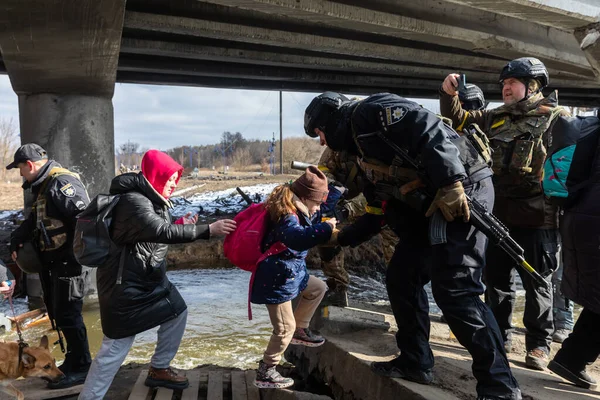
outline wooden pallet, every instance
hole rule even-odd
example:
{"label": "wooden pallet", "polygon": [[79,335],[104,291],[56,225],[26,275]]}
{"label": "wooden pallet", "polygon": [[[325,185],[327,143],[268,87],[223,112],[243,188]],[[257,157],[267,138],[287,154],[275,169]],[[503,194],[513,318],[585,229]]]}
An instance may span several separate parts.
{"label": "wooden pallet", "polygon": [[[260,400],[259,389],[254,386],[255,371],[211,371],[207,372],[193,371],[186,371],[185,373],[190,383],[189,387],[181,392],[181,400]],[[129,397],[129,400],[172,400],[175,391],[163,388],[155,389],[148,388],[144,384],[148,371],[142,370],[135,384]]]}

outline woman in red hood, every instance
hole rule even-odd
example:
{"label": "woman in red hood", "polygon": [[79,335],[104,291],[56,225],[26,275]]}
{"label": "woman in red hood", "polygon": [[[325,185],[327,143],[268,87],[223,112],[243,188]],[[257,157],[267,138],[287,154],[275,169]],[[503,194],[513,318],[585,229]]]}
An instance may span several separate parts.
{"label": "woman in red hood", "polygon": [[189,214],[173,223],[169,211],[171,204],[169,200],[183,172],[183,167],[166,154],[157,150],[150,150],[143,156],[140,173],[127,173],[115,177],[111,184],[110,193],[121,197],[115,207],[111,227],[111,238],[123,249],[97,270],[97,281],[102,328],[104,335],[102,345],[92,364],[79,400],[103,399],[121,365],[128,353],[137,334],[160,325],[157,343],[145,385],[152,387],[164,387],[172,389],[185,389],[189,384],[187,378],[177,373],[169,366],[178,350],[186,326],[187,307],[176,287],[171,284],[166,275],[166,257],[168,244],[190,242],[196,240],[225,235],[235,230],[235,221],[227,219],[217,221],[209,225],[197,224],[197,215],[191,218]]}

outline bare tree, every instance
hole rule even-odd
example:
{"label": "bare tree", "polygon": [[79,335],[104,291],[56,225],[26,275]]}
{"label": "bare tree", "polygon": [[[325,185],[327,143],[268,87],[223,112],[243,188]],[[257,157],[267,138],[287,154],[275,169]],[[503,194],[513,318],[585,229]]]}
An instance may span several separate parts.
{"label": "bare tree", "polygon": [[[16,151],[18,144],[18,139],[19,135],[12,118],[8,119],[4,118],[0,118],[0,156],[2,163],[1,165],[4,166],[8,164],[12,161],[15,150]],[[2,167],[2,181],[5,181],[6,177],[6,169]]]}

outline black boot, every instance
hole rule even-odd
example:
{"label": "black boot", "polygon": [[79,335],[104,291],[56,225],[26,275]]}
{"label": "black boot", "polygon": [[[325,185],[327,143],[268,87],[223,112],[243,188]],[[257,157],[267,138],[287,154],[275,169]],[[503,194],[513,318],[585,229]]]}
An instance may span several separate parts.
{"label": "black boot", "polygon": [[87,331],[85,326],[73,328],[64,328],[61,330],[67,343],[67,351],[64,362],[59,368],[66,376],[58,381],[49,382],[47,386],[50,389],[62,389],[82,384],[84,383],[92,361],[87,338]]}
{"label": "black boot", "polygon": [[398,362],[398,358],[384,362],[373,362],[371,365],[371,370],[377,375],[395,378],[401,378],[422,384],[429,385],[433,380],[433,372],[430,370],[423,370],[408,368],[402,365]]}

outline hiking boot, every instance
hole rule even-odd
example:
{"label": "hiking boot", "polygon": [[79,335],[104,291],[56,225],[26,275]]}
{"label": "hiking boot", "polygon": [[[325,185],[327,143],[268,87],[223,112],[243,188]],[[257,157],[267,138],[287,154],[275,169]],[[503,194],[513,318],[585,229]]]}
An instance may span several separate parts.
{"label": "hiking boot", "polygon": [[145,381],[145,385],[152,388],[159,387],[163,387],[174,390],[181,389],[185,389],[189,386],[189,382],[187,377],[178,374],[170,367],[161,369],[150,367],[147,377]]}
{"label": "hiking boot", "polygon": [[398,365],[397,359],[384,362],[373,362],[371,365],[371,370],[376,374],[382,376],[396,378],[401,378],[418,383],[428,385],[433,381],[433,374],[431,370],[425,370],[411,369],[404,367]]}
{"label": "hiking boot", "polygon": [[347,287],[340,284],[338,284],[332,288],[328,290],[322,302],[322,305],[327,305],[341,307],[347,307],[348,305]]}
{"label": "hiking boot", "polygon": [[576,371],[569,368],[565,365],[560,363],[553,359],[548,365],[548,369],[562,378],[571,382],[577,386],[588,389],[596,389],[597,383],[584,369],[580,371]]}
{"label": "hiking boot", "polygon": [[543,371],[547,366],[549,359],[548,354],[542,349],[539,348],[528,351],[525,360],[526,368]]}
{"label": "hiking boot", "polygon": [[556,329],[552,336],[552,338],[553,342],[558,343],[563,343],[564,341],[569,335],[571,331],[567,329]]}
{"label": "hiking boot", "polygon": [[286,388],[291,386],[295,383],[292,378],[284,377],[276,370],[276,365],[270,365],[265,363],[261,360],[259,363],[259,366],[254,384],[257,388]]}
{"label": "hiking boot", "polygon": [[321,336],[317,335],[313,333],[307,328],[296,328],[292,339],[291,344],[301,345],[309,347],[317,347],[322,345],[325,343],[325,339]]}

